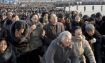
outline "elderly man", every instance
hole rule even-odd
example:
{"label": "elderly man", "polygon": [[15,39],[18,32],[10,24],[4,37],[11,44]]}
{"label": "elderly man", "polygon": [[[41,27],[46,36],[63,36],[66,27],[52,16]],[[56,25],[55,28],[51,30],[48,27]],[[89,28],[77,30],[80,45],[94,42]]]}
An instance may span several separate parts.
{"label": "elderly man", "polygon": [[41,63],[80,63],[77,55],[72,41],[71,40],[72,36],[71,38],[71,33],[67,31],[63,31],[65,32],[60,33],[57,38],[52,41],[45,54],[43,58],[43,62]]}
{"label": "elderly man", "polygon": [[64,25],[62,23],[58,22],[58,20],[56,14],[52,13],[49,15],[49,20],[50,22],[43,27],[43,28],[45,32],[45,35],[44,42],[45,40],[44,45],[47,47],[50,45],[51,41],[55,39],[59,34],[60,33],[64,31],[65,29],[64,30]]}
{"label": "elderly man", "polygon": [[92,48],[93,50],[93,47],[94,49],[93,44],[97,43],[101,35],[96,29],[95,31],[95,27],[91,24],[87,24],[89,25],[86,25],[85,29],[86,31],[84,33],[86,40],[88,40],[89,43]]}

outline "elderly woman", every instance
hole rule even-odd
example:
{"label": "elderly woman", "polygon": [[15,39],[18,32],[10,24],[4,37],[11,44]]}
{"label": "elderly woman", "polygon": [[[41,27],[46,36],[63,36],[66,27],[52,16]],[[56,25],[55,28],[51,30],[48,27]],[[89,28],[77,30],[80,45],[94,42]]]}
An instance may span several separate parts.
{"label": "elderly woman", "polygon": [[12,48],[12,45],[3,38],[0,38],[0,63],[18,63],[16,61],[16,57],[14,52]]}
{"label": "elderly woman", "polygon": [[52,41],[50,45],[47,50],[43,59],[43,62],[41,63],[80,63],[79,60],[79,59],[74,48],[74,46],[71,40],[72,36],[71,38],[71,33],[67,31],[63,31],[65,32],[60,33],[56,39]]}
{"label": "elderly woman", "polygon": [[74,43],[74,45],[76,49],[79,59],[81,63],[86,63],[86,60],[84,54],[87,56],[90,62],[91,63],[96,63],[94,55],[92,50],[87,40],[84,39],[86,38],[82,35],[82,31],[80,26],[75,26],[73,29],[73,33],[74,35],[72,39],[72,40]]}

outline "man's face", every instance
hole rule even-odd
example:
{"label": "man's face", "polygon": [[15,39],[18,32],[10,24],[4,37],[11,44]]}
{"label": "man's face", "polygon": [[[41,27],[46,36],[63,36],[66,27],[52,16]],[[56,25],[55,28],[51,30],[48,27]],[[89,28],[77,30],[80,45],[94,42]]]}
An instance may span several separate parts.
{"label": "man's face", "polygon": [[96,17],[97,21],[101,21],[102,20],[102,16],[101,16],[97,18]]}
{"label": "man's face", "polygon": [[71,36],[68,36],[68,35],[63,39],[60,41],[63,43],[64,47],[66,47],[70,46],[71,42]]}
{"label": "man's face", "polygon": [[16,28],[15,33],[15,37],[20,38],[24,32],[24,29],[17,30]]}
{"label": "man's face", "polygon": [[55,14],[51,14],[50,22],[53,23],[57,23],[57,16]]}
{"label": "man's face", "polygon": [[93,36],[94,32],[94,30],[89,31],[88,32],[87,31],[88,35]]}
{"label": "man's face", "polygon": [[7,46],[7,44],[5,40],[2,40],[0,43],[0,51],[4,52],[6,50]]}

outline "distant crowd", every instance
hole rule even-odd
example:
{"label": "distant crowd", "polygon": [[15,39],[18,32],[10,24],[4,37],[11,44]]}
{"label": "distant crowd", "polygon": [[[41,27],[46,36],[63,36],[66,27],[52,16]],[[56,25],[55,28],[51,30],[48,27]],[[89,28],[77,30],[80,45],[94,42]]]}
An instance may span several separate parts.
{"label": "distant crowd", "polygon": [[49,8],[41,7],[42,8],[37,7],[33,8],[28,7],[24,8],[25,7],[11,8],[6,8],[2,7],[0,10],[0,63],[105,63],[105,16],[98,12],[94,14],[91,14],[91,16],[86,15],[82,15],[82,13],[78,13],[77,11],[68,11],[70,12],[65,11],[62,9],[58,9],[54,7]]}

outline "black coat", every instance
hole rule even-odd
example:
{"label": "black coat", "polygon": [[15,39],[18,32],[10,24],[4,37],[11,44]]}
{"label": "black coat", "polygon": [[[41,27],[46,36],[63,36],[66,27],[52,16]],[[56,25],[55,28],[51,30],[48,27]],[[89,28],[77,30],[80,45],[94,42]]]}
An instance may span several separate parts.
{"label": "black coat", "polygon": [[64,31],[64,25],[62,23],[58,22],[57,21],[57,25],[53,25],[53,24],[49,22],[49,23],[45,25],[43,29],[44,29],[46,33],[45,35],[44,42],[45,40],[44,44],[45,46],[49,46],[52,40],[54,40],[59,34],[60,33]]}
{"label": "black coat", "polygon": [[12,48],[12,46],[9,42],[8,44],[8,46],[6,50],[6,51],[2,52],[4,53],[0,53],[0,63],[18,63],[16,61],[16,57]]}
{"label": "black coat", "polygon": [[[88,35],[88,33],[86,31],[83,33],[86,39],[89,43],[92,48],[93,49],[97,49],[95,47],[96,45],[95,44],[99,42],[99,39],[101,35],[96,29],[93,35],[93,36]],[[94,44],[93,44],[89,42],[92,38],[93,39],[94,37],[96,39],[96,43]]]}
{"label": "black coat", "polygon": [[102,21],[98,22],[97,20],[95,26],[95,27],[97,31],[101,34],[102,34],[101,31],[101,25]]}
{"label": "black coat", "polygon": [[104,30],[105,26],[105,21],[103,21],[100,26],[101,27],[100,31],[101,29],[101,34],[104,35],[105,35],[105,28]]}
{"label": "black coat", "polygon": [[72,28],[76,26],[80,26],[81,27],[83,32],[85,31],[85,26],[84,22],[80,21],[80,22],[73,21],[72,24]]}
{"label": "black coat", "polygon": [[[29,40],[28,36],[29,32],[29,27],[27,23],[23,21],[17,21],[13,23],[12,24],[10,27],[9,32],[7,38],[7,40],[13,44],[14,48],[15,54],[18,56],[22,55],[28,52],[29,50]],[[19,22],[22,22],[26,24],[26,29],[23,31],[25,31],[22,36],[21,38],[16,38],[14,34],[15,28],[15,24]]]}
{"label": "black coat", "polygon": [[102,35],[100,38],[100,40],[98,44],[97,45],[97,52],[96,54],[97,58],[96,56],[97,63],[105,63],[105,35]]}

